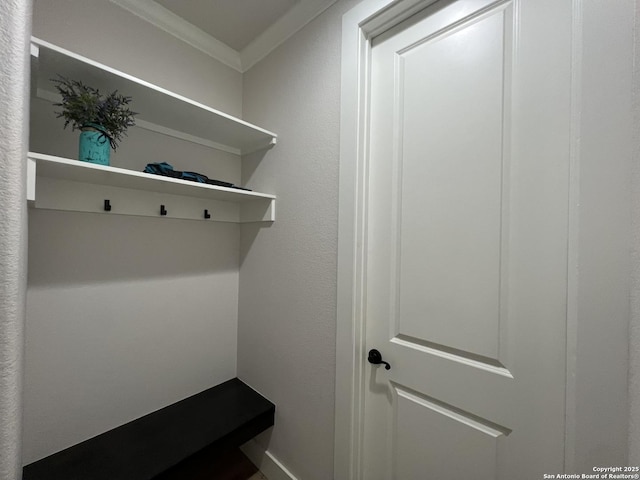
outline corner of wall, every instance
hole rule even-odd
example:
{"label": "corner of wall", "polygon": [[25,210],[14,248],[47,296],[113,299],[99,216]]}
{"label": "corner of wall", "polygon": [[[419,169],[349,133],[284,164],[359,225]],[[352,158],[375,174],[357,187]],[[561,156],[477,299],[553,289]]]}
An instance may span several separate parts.
{"label": "corner of wall", "polygon": [[629,332],[629,426],[628,465],[640,465],[640,30],[640,0],[635,0],[634,45],[633,100],[633,130],[634,134],[633,149],[632,204],[631,287],[631,314]]}
{"label": "corner of wall", "polygon": [[26,305],[27,262],[26,247],[27,238],[26,169],[26,158],[28,138],[29,82],[29,42],[31,27],[32,4],[30,0],[11,0],[0,3],[0,69],[3,73],[0,77],[0,185],[0,203],[4,206],[0,212],[0,478],[12,480],[21,478],[22,462],[22,390],[25,309]]}

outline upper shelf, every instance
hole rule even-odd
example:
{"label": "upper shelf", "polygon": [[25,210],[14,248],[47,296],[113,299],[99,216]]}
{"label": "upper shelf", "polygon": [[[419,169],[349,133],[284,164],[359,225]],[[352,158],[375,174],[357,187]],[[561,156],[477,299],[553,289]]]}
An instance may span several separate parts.
{"label": "upper shelf", "polygon": [[182,133],[186,137],[194,137],[223,147],[227,150],[241,155],[250,153],[273,146],[276,142],[277,135],[271,132],[187,98],[59,47],[32,36],[32,76],[35,88],[40,92],[47,92],[43,96],[50,96],[55,90],[50,80],[59,75],[82,82],[108,92],[115,90],[133,98],[132,109],[140,114],[135,117],[142,123],[147,123],[166,130]]}

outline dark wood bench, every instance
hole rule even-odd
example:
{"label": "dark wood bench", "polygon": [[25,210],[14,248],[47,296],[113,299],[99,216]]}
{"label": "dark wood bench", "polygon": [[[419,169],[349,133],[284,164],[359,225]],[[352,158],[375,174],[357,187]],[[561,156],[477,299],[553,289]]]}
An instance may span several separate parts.
{"label": "dark wood bench", "polygon": [[236,378],[183,400],[28,465],[23,468],[23,480],[150,480],[204,449],[225,449],[239,446],[274,424],[275,405]]}

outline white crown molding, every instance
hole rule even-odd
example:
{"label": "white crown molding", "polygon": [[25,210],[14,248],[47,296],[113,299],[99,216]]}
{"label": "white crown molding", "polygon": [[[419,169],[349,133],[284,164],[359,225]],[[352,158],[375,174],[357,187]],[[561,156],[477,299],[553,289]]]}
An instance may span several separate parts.
{"label": "white crown molding", "polygon": [[338,0],[326,0],[322,1],[314,0],[301,0],[298,4],[293,7],[289,11],[255,39],[240,52],[242,71],[245,72],[265,57],[285,41],[336,2]]}
{"label": "white crown molding", "polygon": [[128,11],[237,71],[243,73],[253,66],[298,31],[338,0],[302,0],[249,44],[240,53],[164,7],[153,0],[109,0],[113,3]]}
{"label": "white crown molding", "polygon": [[109,0],[113,3],[128,11],[190,45],[215,59],[239,72],[243,72],[239,52],[213,37],[154,1],[150,0]]}

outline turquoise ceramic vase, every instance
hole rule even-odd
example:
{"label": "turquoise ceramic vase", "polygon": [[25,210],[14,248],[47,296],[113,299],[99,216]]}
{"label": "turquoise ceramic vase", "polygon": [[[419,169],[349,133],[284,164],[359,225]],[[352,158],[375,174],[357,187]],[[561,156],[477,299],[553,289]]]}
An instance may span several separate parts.
{"label": "turquoise ceramic vase", "polygon": [[102,165],[109,165],[111,147],[109,139],[99,126],[90,124],[82,127],[79,142],[79,160]]}

